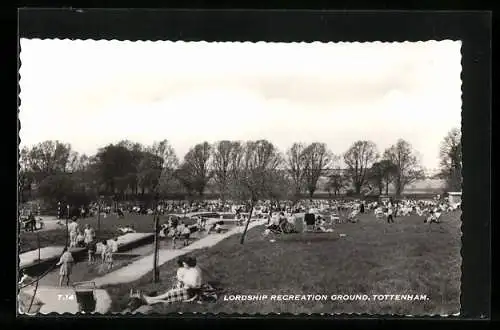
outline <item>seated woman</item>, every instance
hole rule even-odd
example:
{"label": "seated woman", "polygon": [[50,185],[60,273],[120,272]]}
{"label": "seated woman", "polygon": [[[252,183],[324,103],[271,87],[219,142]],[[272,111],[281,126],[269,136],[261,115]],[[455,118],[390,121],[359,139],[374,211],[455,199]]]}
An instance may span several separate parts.
{"label": "seated woman", "polygon": [[163,224],[160,226],[159,233],[159,237],[163,238],[167,237],[168,231],[169,229],[167,224]]}
{"label": "seated woman", "polygon": [[228,228],[223,227],[224,223],[223,221],[218,221],[214,223],[209,227],[208,232],[209,233],[215,232],[216,233],[221,233],[228,230],[226,229]]}
{"label": "seated woman", "polygon": [[266,230],[267,229],[271,231],[282,231],[282,227],[284,226],[285,222],[287,222],[286,217],[284,217],[284,213],[282,212],[281,212],[278,217],[271,217],[270,222],[269,220],[269,225],[266,226]]}
{"label": "seated woman", "polygon": [[80,231],[79,231],[76,238],[76,246],[79,247],[84,247],[86,246],[85,242],[85,238],[84,234]]}
{"label": "seated woman", "polygon": [[147,296],[142,294],[141,298],[149,305],[160,303],[164,303],[181,302],[192,301],[198,297],[200,293],[203,281],[201,269],[197,265],[196,258],[188,257],[182,260],[184,270],[182,272],[182,287],[172,289],[161,295],[155,296]]}
{"label": "seated woman", "polygon": [[177,263],[178,267],[174,281],[173,289],[178,289],[184,287],[184,277],[185,271],[187,268],[183,266],[186,260],[185,256],[181,256],[177,259]]}

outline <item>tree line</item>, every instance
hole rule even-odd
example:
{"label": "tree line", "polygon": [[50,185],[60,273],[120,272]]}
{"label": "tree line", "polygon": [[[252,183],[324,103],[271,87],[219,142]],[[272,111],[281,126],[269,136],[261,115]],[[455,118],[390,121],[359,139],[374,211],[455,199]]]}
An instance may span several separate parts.
{"label": "tree line", "polygon": [[[270,141],[262,140],[245,142],[224,140],[214,143],[202,142],[192,147],[180,162],[168,140],[156,142],[149,146],[126,140],[103,147],[94,155],[90,156],[74,151],[70,144],[54,141],[45,141],[31,147],[25,147],[20,151],[19,166],[19,183],[22,200],[41,198],[52,203],[62,200],[77,203],[84,203],[94,200],[99,196],[107,196],[115,200],[150,199],[154,196],[162,198],[172,197],[203,196],[206,192],[208,184],[212,183],[221,199],[253,201],[265,198],[274,200],[293,199],[304,195],[313,196],[318,189],[320,178],[326,178],[326,189],[336,195],[350,189],[356,196],[367,191],[375,191],[381,194],[389,192],[389,185],[393,186],[397,195],[401,194],[404,188],[416,180],[424,177],[424,172],[418,158],[418,152],[406,141],[400,138],[395,144],[380,153],[374,142],[361,140],[355,142],[341,155],[334,154],[325,143],[317,142],[308,144],[295,143],[283,153]],[[450,190],[461,190],[461,142],[460,130],[454,128],[442,141],[440,150],[441,170],[439,177],[446,180]],[[339,163],[342,158],[345,165],[341,169]]]}

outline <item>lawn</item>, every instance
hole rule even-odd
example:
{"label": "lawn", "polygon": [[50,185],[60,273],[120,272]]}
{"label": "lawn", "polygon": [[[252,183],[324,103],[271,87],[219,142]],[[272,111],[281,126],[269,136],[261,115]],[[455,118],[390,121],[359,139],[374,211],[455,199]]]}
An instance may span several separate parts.
{"label": "lawn", "polygon": [[[223,292],[216,303],[155,305],[154,311],[163,314],[175,312],[248,313],[367,313],[409,315],[436,314],[455,314],[460,310],[461,238],[459,213],[443,215],[441,224],[424,224],[423,219],[415,216],[395,219],[396,224],[387,224],[371,215],[362,215],[360,222],[338,225],[334,233],[311,234],[291,234],[276,238],[275,243],[262,235],[263,229],[258,227],[250,230],[245,245],[239,245],[239,235],[235,235],[208,249],[191,252],[197,258],[207,280],[219,283]],[[371,296],[375,294],[410,294],[427,295],[428,301],[324,301],[318,302],[296,301],[223,301],[223,295],[298,295],[319,294],[323,295],[364,294]],[[170,288],[175,271],[175,260],[161,266],[161,284],[151,285],[151,273],[127,285],[111,286],[106,288],[113,299],[112,311],[119,312],[126,307],[130,288],[162,292]],[[340,233],[347,235],[340,237]]]}
{"label": "lawn", "polygon": [[[132,225],[137,232],[149,233],[154,231],[153,217],[150,215],[132,215],[126,214],[124,218],[119,218],[114,215],[109,216],[104,219],[101,215],[100,224],[100,231],[98,234],[98,239],[108,239],[117,235],[117,229],[119,226]],[[57,229],[39,232],[40,245],[41,247],[52,246],[64,246],[66,242],[66,233],[64,225],[61,229]],[[27,232],[21,231],[20,236],[20,241],[19,245],[20,253],[36,249],[38,248],[36,232]],[[90,224],[96,231],[98,226],[97,216],[78,220],[78,222],[82,230],[86,224]],[[160,224],[167,221],[167,216],[162,216],[160,219]],[[186,224],[190,224],[187,220]]]}

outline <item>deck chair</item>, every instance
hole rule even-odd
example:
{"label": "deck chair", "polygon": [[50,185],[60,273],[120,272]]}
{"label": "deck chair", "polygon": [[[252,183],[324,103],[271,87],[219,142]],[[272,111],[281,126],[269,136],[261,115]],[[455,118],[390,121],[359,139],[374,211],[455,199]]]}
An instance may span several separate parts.
{"label": "deck chair", "polygon": [[304,220],[303,221],[302,217],[295,217],[294,220],[294,226],[295,230],[299,232],[303,232],[305,231]]}

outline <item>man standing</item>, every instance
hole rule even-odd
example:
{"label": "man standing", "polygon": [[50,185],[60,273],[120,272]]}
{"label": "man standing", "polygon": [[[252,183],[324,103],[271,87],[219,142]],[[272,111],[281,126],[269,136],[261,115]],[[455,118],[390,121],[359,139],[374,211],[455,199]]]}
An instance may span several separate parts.
{"label": "man standing", "polygon": [[393,214],[393,206],[391,205],[389,205],[387,212],[387,222],[390,223],[394,223]]}
{"label": "man standing", "polygon": [[32,211],[30,211],[28,218],[28,224],[27,222],[28,227],[28,230],[34,232],[36,229],[36,221],[35,216],[34,216]]}

